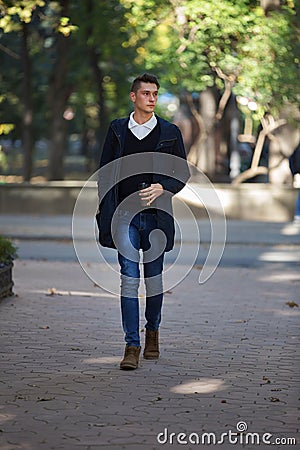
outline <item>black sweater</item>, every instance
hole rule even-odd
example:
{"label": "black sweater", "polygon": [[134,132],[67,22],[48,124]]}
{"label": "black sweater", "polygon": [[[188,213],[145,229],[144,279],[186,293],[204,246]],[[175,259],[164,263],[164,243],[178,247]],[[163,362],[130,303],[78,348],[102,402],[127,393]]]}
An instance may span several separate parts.
{"label": "black sweater", "polygon": [[[129,162],[125,161],[122,161],[120,176],[121,180],[118,185],[119,203],[123,201],[128,196],[138,191],[138,185],[142,182],[153,183],[153,172],[152,155],[148,152],[154,152],[158,143],[160,132],[158,123],[153,130],[144,138],[140,140],[132,133],[130,129],[127,129],[125,141],[125,146],[123,156],[131,155],[140,153],[143,154],[143,158],[137,158],[135,167],[132,166],[135,162],[134,158],[130,158]],[[135,202],[140,198],[136,196],[132,196],[129,203],[125,202],[127,207],[134,206]],[[128,177],[128,169],[133,170],[136,174]],[[142,169],[144,171],[146,170],[147,172],[140,173]]]}

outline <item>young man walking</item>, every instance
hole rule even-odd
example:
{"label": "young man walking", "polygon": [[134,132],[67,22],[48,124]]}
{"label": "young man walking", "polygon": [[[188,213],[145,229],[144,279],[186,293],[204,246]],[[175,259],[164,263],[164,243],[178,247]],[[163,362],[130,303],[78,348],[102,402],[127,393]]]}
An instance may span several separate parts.
{"label": "young man walking", "polygon": [[99,169],[108,169],[105,173],[101,170],[98,184],[100,203],[97,217],[100,245],[117,249],[121,278],[121,306],[122,322],[126,344],[124,357],[120,364],[121,369],[130,370],[137,368],[141,351],[139,329],[139,307],[138,292],[140,281],[140,249],[143,254],[143,270],[146,292],[145,324],[146,333],[145,346],[143,354],[145,359],[159,359],[159,329],[163,298],[163,284],[162,280],[164,253],[171,250],[174,244],[174,222],[172,211],[171,197],[183,188],[190,175],[181,133],[177,126],[155,115],[154,111],[158,98],[159,82],[155,76],[146,73],[134,79],[130,92],[130,98],[135,108],[129,117],[115,120],[111,122],[104,145]]}

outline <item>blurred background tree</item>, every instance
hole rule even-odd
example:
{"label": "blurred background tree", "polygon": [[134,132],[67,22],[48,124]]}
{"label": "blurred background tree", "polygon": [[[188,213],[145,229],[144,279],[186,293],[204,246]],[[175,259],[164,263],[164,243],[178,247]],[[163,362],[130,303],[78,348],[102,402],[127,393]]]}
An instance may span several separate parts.
{"label": "blurred background tree", "polygon": [[201,0],[62,0],[58,1],[36,0],[0,1],[0,46],[2,65],[0,84],[2,122],[14,124],[14,129],[8,136],[12,142],[16,142],[15,161],[21,161],[23,179],[29,181],[36,172],[34,150],[39,142],[46,142],[45,158],[48,180],[64,179],[66,159],[70,145],[80,145],[77,151],[84,159],[84,174],[90,173],[97,167],[102,141],[111,118],[127,115],[131,108],[128,96],[128,88],[134,76],[146,70],[158,74],[163,88],[161,97],[170,101],[158,104],[159,113],[174,120],[182,128],[190,160],[215,180],[229,181],[240,169],[233,169],[234,155],[239,154],[239,144],[241,140],[251,145],[256,138],[255,130],[266,113],[278,118],[284,112],[293,132],[289,134],[286,153],[292,152],[294,143],[299,138],[293,121],[298,121],[299,101],[298,76],[300,47],[297,10],[293,0],[243,0],[234,3],[228,0],[205,1]]}
{"label": "blurred background tree", "polygon": [[[242,0],[238,2],[219,0],[212,2],[201,0],[171,0],[167,2],[156,1],[153,8],[153,0],[137,2],[130,0],[123,0],[124,5],[128,8],[127,19],[131,31],[128,45],[138,42],[136,61],[148,70],[154,70],[160,74],[164,85],[172,92],[181,95],[181,101],[184,107],[175,119],[184,131],[193,136],[187,145],[190,161],[216,179],[218,174],[229,175],[231,154],[236,149],[238,133],[244,135],[244,130],[240,129],[241,113],[250,115],[256,126],[266,113],[278,116],[282,108],[292,104],[299,106],[299,89],[298,76],[300,47],[299,42],[298,22],[294,2],[261,1]],[[241,109],[237,109],[236,99],[241,100]],[[146,14],[147,24],[142,20]]]}

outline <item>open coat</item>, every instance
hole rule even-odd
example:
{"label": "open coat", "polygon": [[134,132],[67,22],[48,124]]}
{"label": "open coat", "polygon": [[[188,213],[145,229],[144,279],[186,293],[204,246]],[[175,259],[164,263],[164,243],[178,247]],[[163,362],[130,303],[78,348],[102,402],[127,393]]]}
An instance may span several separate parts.
{"label": "open coat", "polygon": [[[175,231],[172,204],[172,196],[180,191],[185,185],[190,176],[187,160],[181,133],[177,126],[157,116],[156,115],[160,128],[160,135],[158,143],[152,154],[153,183],[160,183],[164,189],[164,193],[155,200],[155,208],[157,208],[157,218],[158,228],[162,230],[166,237],[166,244],[165,251],[169,251],[173,248]],[[111,227],[113,215],[118,205],[118,186],[120,171],[120,166],[124,152],[125,138],[128,127],[129,116],[128,118],[117,119],[111,122],[108,130],[101,157],[98,181],[99,210],[96,216],[99,232],[99,241],[102,246],[112,248],[116,248],[112,235]]]}

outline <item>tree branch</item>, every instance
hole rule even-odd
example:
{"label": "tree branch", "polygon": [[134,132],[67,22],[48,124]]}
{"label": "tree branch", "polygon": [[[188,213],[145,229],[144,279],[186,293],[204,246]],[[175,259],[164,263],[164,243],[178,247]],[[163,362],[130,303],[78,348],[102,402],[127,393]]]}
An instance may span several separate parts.
{"label": "tree branch", "polygon": [[261,118],[262,129],[259,134],[253,155],[251,165],[249,169],[240,174],[233,180],[232,184],[236,185],[259,174],[263,174],[268,173],[268,167],[259,166],[259,162],[264,143],[266,136],[275,137],[271,135],[271,132],[283,125],[287,123],[285,119],[281,119],[277,121],[270,115],[265,118]]}
{"label": "tree branch", "polygon": [[225,89],[221,98],[219,102],[218,109],[216,115],[216,120],[220,121],[222,119],[224,112],[226,106],[231,95],[232,89],[235,83],[237,76],[236,74],[225,75],[222,70],[218,67],[215,67],[214,69],[219,77],[220,78],[224,80]]}
{"label": "tree branch", "polygon": [[176,53],[179,54],[184,53],[182,52],[186,50],[188,44],[189,44],[195,40],[195,36],[197,32],[200,28],[200,26],[196,25],[190,30],[187,40],[187,42],[185,43],[183,43],[177,48]]}
{"label": "tree branch", "polygon": [[2,51],[15,59],[19,60],[21,59],[19,55],[13,51],[6,47],[0,43],[0,50],[2,50]]}

